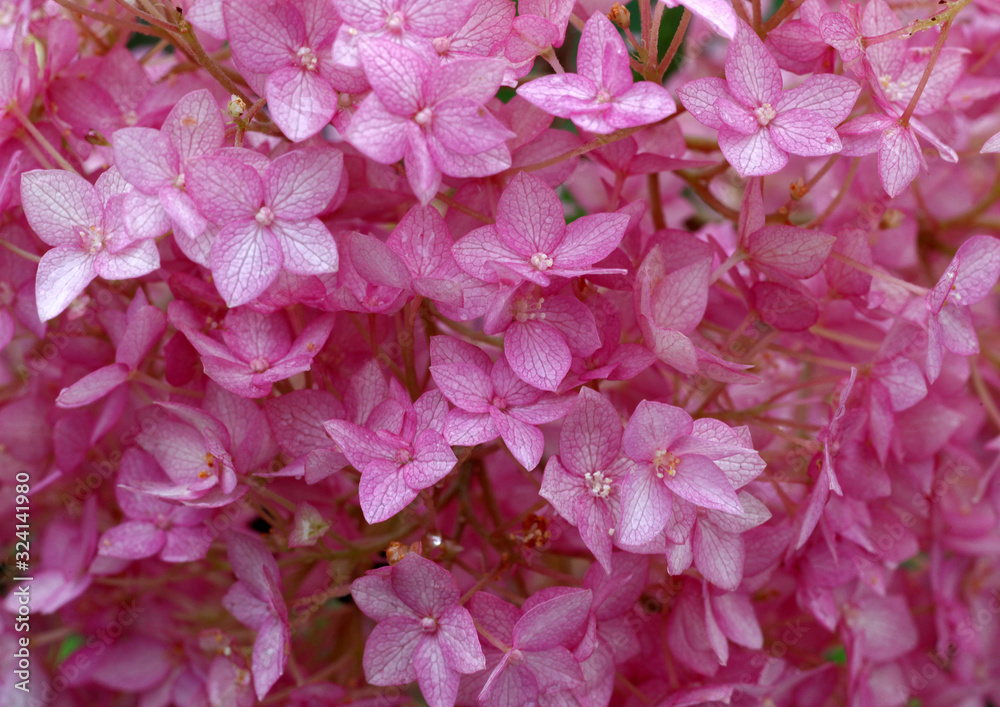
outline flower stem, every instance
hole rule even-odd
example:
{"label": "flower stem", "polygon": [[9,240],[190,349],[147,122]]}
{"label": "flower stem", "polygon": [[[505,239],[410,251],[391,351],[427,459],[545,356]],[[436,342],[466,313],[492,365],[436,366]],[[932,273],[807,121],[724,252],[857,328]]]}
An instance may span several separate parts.
{"label": "flower stem", "polygon": [[926,86],[948,34],[949,28],[951,23],[949,19],[942,27],[938,38],[933,48],[927,64],[918,85],[903,114],[898,121],[900,126],[905,127],[907,126],[912,115]]}
{"label": "flower stem", "polygon": [[15,100],[11,102],[8,109],[10,113],[14,115],[21,124],[24,129],[32,136],[38,145],[50,155],[61,168],[78,176],[82,176],[60,153],[44,136],[23,112]]}

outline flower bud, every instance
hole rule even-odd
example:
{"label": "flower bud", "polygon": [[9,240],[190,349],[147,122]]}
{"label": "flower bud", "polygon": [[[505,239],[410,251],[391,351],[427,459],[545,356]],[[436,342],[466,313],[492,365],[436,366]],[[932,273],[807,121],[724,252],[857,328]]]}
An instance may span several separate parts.
{"label": "flower bud", "polygon": [[240,97],[234,94],[232,94],[227,105],[227,113],[231,118],[236,119],[240,118],[245,112],[247,107],[245,101]]}
{"label": "flower bud", "polygon": [[621,28],[627,30],[630,26],[630,13],[628,9],[620,3],[615,3],[608,14],[608,18],[615,24]]}

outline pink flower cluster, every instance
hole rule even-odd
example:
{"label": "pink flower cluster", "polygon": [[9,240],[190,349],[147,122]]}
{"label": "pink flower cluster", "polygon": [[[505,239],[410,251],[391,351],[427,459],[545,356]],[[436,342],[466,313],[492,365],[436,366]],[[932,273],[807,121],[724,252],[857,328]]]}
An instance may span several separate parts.
{"label": "pink flower cluster", "polygon": [[430,0],[7,0],[0,4],[0,529],[9,556],[0,567],[0,704],[25,707],[172,706],[686,707],[983,707],[1000,704],[1000,168],[1000,13],[998,1],[687,0]]}

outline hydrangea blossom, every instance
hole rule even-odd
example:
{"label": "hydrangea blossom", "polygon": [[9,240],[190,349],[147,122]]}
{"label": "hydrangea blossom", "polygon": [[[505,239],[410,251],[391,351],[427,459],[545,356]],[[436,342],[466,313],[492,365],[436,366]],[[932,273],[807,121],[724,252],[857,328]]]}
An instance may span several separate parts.
{"label": "hydrangea blossom", "polygon": [[676,109],[674,101],[666,90],[652,82],[633,83],[626,46],[614,27],[604,14],[594,13],[586,23],[580,40],[577,58],[578,73],[557,75],[535,79],[519,89],[518,94],[533,104],[556,116],[572,119],[577,128],[598,134],[607,134],[619,129],[653,123],[674,113]]}
{"label": "hydrangea blossom", "polygon": [[860,93],[860,87],[848,78],[831,74],[813,75],[797,88],[783,92],[781,73],[777,63],[756,34],[744,22],[739,24],[726,56],[726,79],[706,78],[687,83],[678,90],[681,102],[702,124],[719,130],[719,145],[725,157],[742,177],[772,174],[786,166],[788,153],[806,156],[834,155],[842,147],[834,128],[848,116]]}
{"label": "hydrangea blossom", "polygon": [[0,6],[0,505],[7,511],[0,648],[0,704],[258,706],[596,707],[650,705],[937,707],[997,702],[1000,515],[999,190],[996,185],[1000,60],[996,2],[792,2],[774,8],[712,0],[615,3],[609,0],[183,0],[176,3],[14,0]]}

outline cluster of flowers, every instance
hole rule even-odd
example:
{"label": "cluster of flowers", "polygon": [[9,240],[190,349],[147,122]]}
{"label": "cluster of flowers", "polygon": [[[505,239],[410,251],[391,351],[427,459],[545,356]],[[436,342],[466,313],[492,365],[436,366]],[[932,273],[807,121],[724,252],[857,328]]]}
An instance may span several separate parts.
{"label": "cluster of flowers", "polygon": [[[691,1],[505,0],[3,0],[0,7],[0,491],[4,548],[30,556],[30,670],[17,656],[20,571],[10,562],[0,579],[0,704],[9,705],[188,707],[310,706],[559,707],[734,705],[741,707],[967,707],[1000,703],[1000,297],[1000,120],[1000,5],[994,0],[841,1]],[[14,530],[24,476],[30,478],[30,534]]]}

